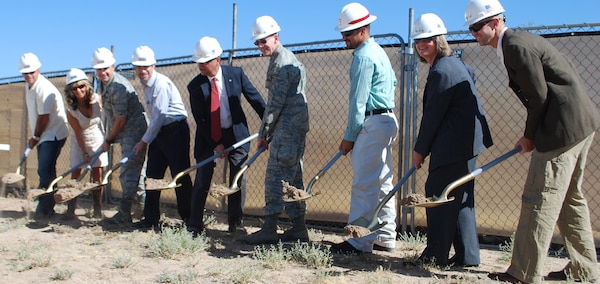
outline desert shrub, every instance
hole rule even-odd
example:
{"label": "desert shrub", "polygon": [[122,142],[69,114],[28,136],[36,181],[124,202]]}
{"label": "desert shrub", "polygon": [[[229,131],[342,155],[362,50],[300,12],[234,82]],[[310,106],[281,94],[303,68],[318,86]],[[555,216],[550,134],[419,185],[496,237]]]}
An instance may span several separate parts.
{"label": "desert shrub", "polygon": [[121,269],[128,268],[134,265],[134,262],[132,257],[127,255],[117,255],[119,256],[115,256],[112,260],[112,267],[117,269]]}
{"label": "desert shrub", "polygon": [[398,238],[402,243],[404,248],[408,250],[415,250],[415,251],[423,249],[426,245],[426,243],[427,239],[425,235],[421,234],[418,232],[415,234],[410,234],[406,232],[402,232],[398,237]]}
{"label": "desert shrub", "polygon": [[160,283],[183,284],[190,283],[194,283],[198,277],[199,275],[196,271],[190,270],[184,270],[183,272],[179,273],[164,271],[158,276],[157,282]]}
{"label": "desert shrub", "polygon": [[73,271],[69,269],[56,269],[53,274],[51,278],[53,280],[66,280],[70,279],[73,273]]}
{"label": "desert shrub", "polygon": [[190,255],[201,251],[205,251],[210,248],[210,240],[204,234],[196,237],[182,228],[178,228],[162,227],[161,233],[149,241],[149,248],[153,254],[168,259],[172,259],[181,256]]}

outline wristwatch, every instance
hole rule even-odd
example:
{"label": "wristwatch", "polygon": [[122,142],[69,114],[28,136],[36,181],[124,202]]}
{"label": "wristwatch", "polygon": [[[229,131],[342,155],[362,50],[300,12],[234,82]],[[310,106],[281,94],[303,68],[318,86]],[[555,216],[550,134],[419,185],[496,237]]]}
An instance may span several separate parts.
{"label": "wristwatch", "polygon": [[37,141],[40,141],[40,137],[38,136],[34,136],[31,138]]}

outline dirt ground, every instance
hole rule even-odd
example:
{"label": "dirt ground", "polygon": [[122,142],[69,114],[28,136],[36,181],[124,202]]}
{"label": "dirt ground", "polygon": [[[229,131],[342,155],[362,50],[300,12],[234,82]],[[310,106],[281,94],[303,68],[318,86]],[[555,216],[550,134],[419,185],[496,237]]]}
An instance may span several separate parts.
{"label": "dirt ground", "polygon": [[[24,199],[0,197],[0,278],[2,283],[180,283],[495,283],[486,277],[489,272],[504,271],[509,264],[504,252],[488,248],[481,248],[481,266],[473,268],[444,268],[427,266],[407,267],[402,262],[418,255],[419,251],[413,250],[399,240],[395,252],[375,252],[370,255],[333,255],[332,267],[311,268],[301,263],[291,262],[278,269],[270,268],[252,257],[255,248],[235,241],[236,236],[229,234],[223,222],[223,214],[212,212],[215,222],[207,228],[207,236],[214,241],[208,250],[196,254],[167,259],[149,253],[148,241],[161,234],[155,231],[117,230],[100,225],[97,220],[90,219],[91,205],[89,200],[81,198],[76,212],[78,219],[66,221],[62,219],[66,206],[61,204],[56,206],[57,214],[46,222],[35,222],[29,219],[35,204]],[[340,229],[335,232],[311,228],[311,242],[327,246],[342,241],[346,237]],[[566,258],[549,257],[546,266],[547,272],[561,269],[567,262]],[[258,230],[261,220],[247,217],[244,224],[248,233]],[[163,219],[177,224],[172,208],[166,208]],[[109,217],[116,213],[114,204],[105,204],[104,216]],[[68,273],[68,277],[60,276]]]}

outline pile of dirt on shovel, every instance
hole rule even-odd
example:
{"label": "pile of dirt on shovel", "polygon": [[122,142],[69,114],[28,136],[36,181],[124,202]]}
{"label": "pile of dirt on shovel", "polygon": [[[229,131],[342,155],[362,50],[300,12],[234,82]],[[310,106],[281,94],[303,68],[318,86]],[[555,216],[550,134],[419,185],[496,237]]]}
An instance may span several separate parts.
{"label": "pile of dirt on shovel", "polygon": [[4,182],[6,184],[12,184],[20,181],[24,179],[24,176],[20,174],[14,173],[8,173],[2,176],[2,182]]}
{"label": "pile of dirt on shovel", "polygon": [[162,179],[146,178],[145,184],[146,190],[161,190],[170,188],[169,186],[170,182],[168,182]]}
{"label": "pile of dirt on shovel", "polygon": [[414,206],[420,204],[428,203],[430,201],[426,197],[420,194],[414,193],[410,194],[406,197],[401,200],[400,203],[401,206]]}
{"label": "pile of dirt on shovel", "polygon": [[83,182],[79,182],[75,180],[69,180],[58,187],[54,195],[55,202],[60,203],[68,201],[80,195],[88,189],[92,189],[98,186],[98,183]]}
{"label": "pile of dirt on shovel", "polygon": [[372,233],[369,229],[361,226],[353,225],[348,225],[344,227],[345,232],[351,236],[353,238],[358,238],[366,236]]}
{"label": "pile of dirt on shovel", "polygon": [[309,198],[310,194],[305,191],[306,190],[299,189],[291,185],[287,182],[282,180],[282,184],[283,200],[287,202],[291,202],[304,200]]}
{"label": "pile of dirt on shovel", "polygon": [[236,192],[236,190],[233,190],[228,187],[224,184],[215,184],[213,183],[209,191],[209,194],[215,198],[220,198],[231,194]]}

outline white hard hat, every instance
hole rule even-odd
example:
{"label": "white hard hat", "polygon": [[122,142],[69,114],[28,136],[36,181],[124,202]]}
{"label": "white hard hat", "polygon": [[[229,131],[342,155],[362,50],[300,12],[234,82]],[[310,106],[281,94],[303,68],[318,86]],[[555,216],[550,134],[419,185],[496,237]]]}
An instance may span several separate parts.
{"label": "white hard hat", "polygon": [[204,63],[216,58],[220,56],[223,51],[219,43],[216,39],[211,37],[205,36],[200,39],[197,43],[195,47],[194,54],[192,58],[196,63]]}
{"label": "white hard hat", "polygon": [[88,78],[84,71],[80,70],[82,69],[73,68],[67,73],[66,78],[66,84],[68,85],[75,82],[82,80],[87,80]]}
{"label": "white hard hat", "polygon": [[420,39],[432,37],[434,36],[446,34],[447,30],[442,20],[436,14],[430,13],[425,13],[420,16],[415,22],[413,28],[413,33],[412,35],[413,39]]}
{"label": "white hard hat", "polygon": [[150,66],[155,64],[156,62],[153,50],[147,46],[139,46],[134,52],[132,56],[132,60],[131,63],[135,66]]}
{"label": "white hard hat", "polygon": [[116,61],[111,51],[104,47],[102,47],[95,50],[92,57],[92,68],[96,69],[100,69],[107,68],[113,65]]}
{"label": "white hard hat", "polygon": [[368,10],[362,5],[358,3],[351,3],[344,6],[341,11],[338,18],[338,26],[334,29],[339,32],[343,32],[353,30],[367,25],[375,21],[378,18],[375,16],[370,14]]}
{"label": "white hard hat", "polygon": [[20,58],[19,71],[22,73],[29,73],[33,72],[37,70],[41,67],[41,63],[36,55],[32,53],[26,53]]}
{"label": "white hard hat", "polygon": [[465,16],[465,21],[464,25],[469,26],[482,20],[483,19],[497,15],[506,11],[502,6],[499,1],[495,0],[470,0],[466,8],[464,16]]}
{"label": "white hard hat", "polygon": [[281,29],[277,22],[270,16],[261,16],[256,19],[252,29],[252,40],[254,41],[265,38],[276,33],[280,32]]}

